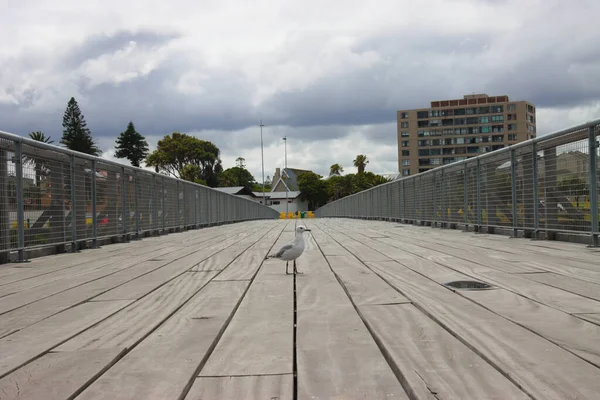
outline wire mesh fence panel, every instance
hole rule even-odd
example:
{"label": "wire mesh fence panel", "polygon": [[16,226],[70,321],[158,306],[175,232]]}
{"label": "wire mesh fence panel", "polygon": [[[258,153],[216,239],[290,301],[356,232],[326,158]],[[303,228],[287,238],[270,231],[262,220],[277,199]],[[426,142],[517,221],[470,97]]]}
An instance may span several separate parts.
{"label": "wire mesh fence panel", "polygon": [[433,171],[432,175],[433,185],[433,206],[432,208],[434,213],[433,215],[433,219],[436,223],[440,223],[445,221],[444,205],[444,187],[443,183],[444,177],[444,169],[436,171]]}
{"label": "wire mesh fence panel", "polygon": [[[599,215],[600,203],[600,132],[600,124],[592,128],[594,132],[592,141],[594,148],[589,151],[594,151],[595,157],[595,174],[591,174],[591,178],[595,181],[596,191],[595,199],[591,195],[590,203],[591,217],[595,222],[590,221],[594,231],[596,241],[598,241],[598,236],[600,233],[600,219]],[[597,245],[600,243],[594,243]]]}
{"label": "wire mesh fence panel", "polygon": [[415,207],[416,201],[416,181],[413,177],[412,179],[408,179],[404,181],[404,198],[406,217],[407,220],[415,221],[416,219]]}
{"label": "wire mesh fence panel", "polygon": [[136,177],[138,198],[139,226],[141,231],[149,231],[154,229],[154,224],[156,221],[154,210],[156,200],[152,175],[137,171]]}
{"label": "wire mesh fence panel", "polygon": [[451,223],[460,223],[464,222],[464,168],[448,168],[444,170],[443,179],[441,179],[441,183],[443,190],[443,209],[445,221]]}
{"label": "wire mesh fence panel", "polygon": [[467,176],[467,184],[466,191],[467,197],[467,220],[470,225],[477,225],[479,220],[478,218],[479,214],[478,203],[478,184],[477,179],[478,175],[477,170],[477,161],[472,161],[467,163],[465,172]]}
{"label": "wire mesh fence panel", "polygon": [[591,228],[590,219],[589,188],[588,178],[590,174],[589,167],[589,160],[588,129],[583,129],[550,140],[540,141],[537,148],[540,153],[540,158],[538,162],[538,191],[540,223],[540,229],[551,231],[562,231],[589,232]]}
{"label": "wire mesh fence panel", "polygon": [[173,228],[178,226],[178,221],[179,217],[177,207],[178,197],[178,193],[177,182],[172,179],[165,179],[163,183],[164,187],[165,199],[164,204],[165,218],[165,222],[166,228]]}
{"label": "wire mesh fence panel", "polygon": [[199,188],[199,196],[200,224],[208,224],[210,221],[210,217],[209,213],[210,209],[209,207],[208,190],[204,187]]}
{"label": "wire mesh fence panel", "polygon": [[0,250],[8,250],[17,247],[18,243],[17,236],[17,195],[16,178],[15,155],[15,146],[14,142],[0,138],[0,232],[1,236],[0,243]]}
{"label": "wire mesh fence panel", "polygon": [[112,236],[118,235],[122,230],[120,223],[122,214],[121,193],[122,181],[120,168],[106,163],[96,162],[96,209],[98,214],[97,219],[97,232],[99,237]]}
{"label": "wire mesh fence panel", "polygon": [[508,150],[495,155],[487,156],[481,160],[480,169],[480,185],[482,212],[482,220],[484,225],[504,227],[508,227],[512,226],[512,190],[511,167],[511,154]]}
{"label": "wire mesh fence panel", "polygon": [[534,184],[536,180],[534,177],[534,172],[535,168],[534,163],[535,159],[534,154],[534,145],[529,145],[515,149],[515,165],[516,184],[517,200],[518,228],[521,229],[529,236],[527,232],[531,232],[535,227],[535,219]]}
{"label": "wire mesh fence panel", "polygon": [[93,232],[92,225],[93,221],[92,214],[92,182],[93,176],[92,161],[73,156],[73,179],[72,196],[71,201],[74,197],[75,203],[70,202],[70,210],[66,222],[73,232],[73,223],[75,227],[76,240],[83,240],[93,238]]}
{"label": "wire mesh fence panel", "polygon": [[389,189],[390,195],[390,218],[397,219],[400,217],[399,214],[399,195],[398,186],[399,188],[398,182],[394,182],[390,185]]}
{"label": "wire mesh fence panel", "polygon": [[419,202],[418,206],[419,214],[419,221],[433,221],[434,219],[433,211],[434,195],[434,190],[433,173],[430,173],[419,177]]}
{"label": "wire mesh fence panel", "polygon": [[136,184],[133,170],[124,167],[124,190],[122,190],[125,201],[121,203],[125,207],[120,218],[125,218],[124,228],[126,233],[131,233],[136,232],[136,188]]}

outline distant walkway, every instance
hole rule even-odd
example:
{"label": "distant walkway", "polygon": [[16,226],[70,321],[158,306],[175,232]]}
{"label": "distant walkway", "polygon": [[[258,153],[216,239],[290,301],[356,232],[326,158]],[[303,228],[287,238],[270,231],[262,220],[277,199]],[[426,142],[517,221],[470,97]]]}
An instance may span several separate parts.
{"label": "distant walkway", "polygon": [[[30,263],[0,265],[0,399],[282,399],[335,399],[595,399],[600,391],[600,252],[575,244],[535,241],[374,221],[335,219],[255,221],[214,227],[108,246],[99,249],[33,259]],[[307,250],[297,263],[304,275],[285,276],[285,263],[264,257],[273,249],[291,240],[298,222],[309,227]],[[477,281],[493,285],[485,290],[452,289],[442,285],[454,281]]]}

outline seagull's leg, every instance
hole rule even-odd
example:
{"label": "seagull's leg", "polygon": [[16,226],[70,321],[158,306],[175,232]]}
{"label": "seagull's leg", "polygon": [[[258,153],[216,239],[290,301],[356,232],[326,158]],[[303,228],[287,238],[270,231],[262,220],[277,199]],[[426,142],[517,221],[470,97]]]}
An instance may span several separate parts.
{"label": "seagull's leg", "polygon": [[289,274],[288,269],[288,263],[290,262],[286,261],[286,274]]}
{"label": "seagull's leg", "polygon": [[301,272],[297,271],[296,265],[296,261],[295,259],[293,265],[294,269],[294,273],[299,274],[304,274]]}

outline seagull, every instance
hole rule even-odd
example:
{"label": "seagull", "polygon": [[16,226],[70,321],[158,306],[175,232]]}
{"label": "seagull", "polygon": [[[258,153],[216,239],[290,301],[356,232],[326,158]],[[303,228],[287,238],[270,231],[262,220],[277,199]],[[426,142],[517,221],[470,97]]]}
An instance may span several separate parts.
{"label": "seagull", "polygon": [[296,259],[303,253],[305,246],[303,236],[303,232],[310,231],[310,229],[308,229],[303,226],[299,226],[296,228],[296,232],[294,240],[290,243],[284,246],[278,251],[274,254],[269,255],[267,258],[274,258],[286,261],[286,274],[290,274],[288,271],[288,265],[289,261],[293,261],[294,273],[301,274],[303,273],[297,271],[296,266]]}

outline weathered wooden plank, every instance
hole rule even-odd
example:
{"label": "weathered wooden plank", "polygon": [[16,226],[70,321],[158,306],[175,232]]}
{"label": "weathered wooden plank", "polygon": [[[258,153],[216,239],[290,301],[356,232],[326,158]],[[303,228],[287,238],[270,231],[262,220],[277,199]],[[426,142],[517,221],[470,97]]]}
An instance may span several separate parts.
{"label": "weathered wooden plank", "polygon": [[86,303],[79,305],[13,334],[0,339],[0,353],[2,357],[0,361],[0,377],[36,357],[54,348],[62,342],[95,324],[128,305],[131,301],[107,301],[109,302]]}
{"label": "weathered wooden plank", "polygon": [[268,400],[293,399],[293,378],[291,374],[280,374],[278,375],[246,376],[214,377],[198,377],[185,399],[190,400],[227,399]]}
{"label": "weathered wooden plank", "polygon": [[[71,351],[91,349],[114,348],[124,348],[133,346],[147,334],[157,327],[179,307],[187,301],[212,279],[216,271],[194,273],[188,272],[165,284],[147,296],[131,304],[95,326],[57,347],[54,351]],[[102,304],[107,301],[98,301],[97,304]]]}
{"label": "weathered wooden plank", "polygon": [[208,361],[200,373],[200,376],[259,375],[270,374],[283,374],[292,373],[293,333],[293,278],[282,271],[276,271],[268,264],[279,263],[275,260],[266,260],[257,275],[232,320]]}
{"label": "weathered wooden plank", "polygon": [[296,277],[297,315],[297,337],[298,399],[327,398],[409,398],[394,374],[342,288],[311,236],[304,256],[307,263],[306,274]]}
{"label": "weathered wooden plank", "polygon": [[217,244],[212,244],[209,246],[196,251],[193,246],[188,249],[178,258],[162,267],[140,277],[105,293],[93,300],[101,301],[119,299],[136,299],[141,297],[160,286],[165,282],[178,276],[186,271],[191,270],[200,263],[213,259],[219,260],[218,263],[225,263],[222,265],[227,265],[235,255],[231,253],[222,253],[223,250],[237,243],[245,243],[246,240],[257,240],[254,236],[250,234],[242,233],[221,241]]}
{"label": "weathered wooden plank", "polygon": [[589,314],[573,314],[577,317],[597,325],[600,325],[600,313],[593,313]]}
{"label": "weathered wooden plank", "polygon": [[343,256],[328,256],[327,259],[335,272],[342,281],[356,305],[373,304],[389,304],[408,303],[411,301],[400,294],[353,256],[349,255]]}
{"label": "weathered wooden plank", "polygon": [[398,288],[422,310],[441,324],[455,336],[489,362],[493,363],[525,391],[537,398],[562,399],[593,398],[600,389],[600,381],[598,381],[598,369],[585,361],[534,333],[483,308],[467,299],[444,288],[438,284],[395,262],[387,263],[368,263],[368,265]]}
{"label": "weathered wooden plank", "polygon": [[530,399],[527,395],[501,374],[492,366],[411,304],[399,305],[370,305],[360,307],[361,312],[405,378],[416,398],[449,399]]}
{"label": "weathered wooden plank", "polygon": [[116,264],[105,267],[101,267],[85,273],[75,274],[71,277],[64,277],[58,280],[51,281],[46,284],[41,284],[37,287],[33,287],[1,298],[0,307],[0,315],[47,298],[95,280],[109,277],[113,274],[129,269],[139,263],[152,264],[157,264],[154,262],[146,260],[156,255],[163,255],[169,250],[162,250],[155,253],[150,253],[148,257],[136,258],[120,261]]}
{"label": "weathered wooden plank", "polygon": [[586,297],[600,301],[600,284],[586,281],[568,276],[561,275],[553,273],[542,273],[538,274],[531,274],[523,275],[526,279],[538,282],[550,286],[554,287]]}
{"label": "weathered wooden plank", "polygon": [[600,344],[598,340],[600,336],[600,326],[589,323],[566,313],[557,310],[502,289],[497,290],[477,291],[467,291],[461,292],[462,295],[498,314],[503,316],[512,321],[528,328],[564,348],[600,367]]}
{"label": "weathered wooden plank", "polygon": [[[109,370],[82,392],[78,399],[108,399],[113,400],[142,398],[147,399],[177,399],[190,380],[194,378],[194,373],[218,336],[249,283],[240,281],[234,282],[218,282],[212,281],[161,326],[127,354]],[[80,372],[73,371],[75,375],[80,376]],[[63,399],[69,395],[66,391]],[[94,376],[86,372],[88,377]]]}
{"label": "weathered wooden plank", "polygon": [[230,280],[249,280],[253,277],[274,244],[278,237],[282,233],[283,226],[282,226],[270,231],[256,243],[249,248],[239,257],[235,260],[214,279],[217,280],[221,280],[225,281]]}
{"label": "weathered wooden plank", "polygon": [[0,379],[0,399],[5,400],[19,399],[24,400],[62,400],[74,393],[86,383],[88,379],[115,360],[120,352],[116,349],[104,349],[100,350],[91,350],[72,352],[49,353],[17,370],[11,374]]}

